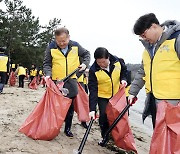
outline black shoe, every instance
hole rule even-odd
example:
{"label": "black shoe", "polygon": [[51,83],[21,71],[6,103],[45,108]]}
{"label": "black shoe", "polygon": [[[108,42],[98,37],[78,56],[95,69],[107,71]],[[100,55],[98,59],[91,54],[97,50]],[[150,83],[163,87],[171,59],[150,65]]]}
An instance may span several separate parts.
{"label": "black shoe", "polygon": [[65,135],[68,137],[73,138],[73,135],[71,131],[70,130],[68,131],[64,131]]}
{"label": "black shoe", "polygon": [[81,122],[81,126],[82,126],[87,129],[88,127],[86,123],[87,122]]}

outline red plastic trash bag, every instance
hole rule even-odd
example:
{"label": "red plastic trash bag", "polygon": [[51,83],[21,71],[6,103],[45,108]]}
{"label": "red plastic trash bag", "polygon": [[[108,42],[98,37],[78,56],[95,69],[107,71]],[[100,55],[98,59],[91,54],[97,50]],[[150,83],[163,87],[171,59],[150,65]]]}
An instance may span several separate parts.
{"label": "red plastic trash bag", "polygon": [[38,87],[37,82],[37,78],[35,76],[32,81],[30,83],[28,87],[31,89],[37,90]]}
{"label": "red plastic trash bag", "polygon": [[45,86],[45,82],[46,84],[45,80],[45,76],[42,76],[42,78],[40,84],[44,86]]}
{"label": "red plastic trash bag", "polygon": [[41,84],[40,83],[40,76],[38,74],[37,79],[37,85]]}
{"label": "red plastic trash bag", "polygon": [[89,115],[89,98],[87,94],[83,88],[80,84],[79,82],[78,85],[78,93],[74,100],[74,109],[78,116],[79,121],[84,122],[86,122],[90,120]]}
{"label": "red plastic trash bag", "polygon": [[[112,135],[116,145],[117,146],[125,150],[129,151],[133,151],[137,153],[137,152],[133,135],[131,130],[130,127],[128,119],[128,113],[125,113],[125,114],[122,118],[113,129],[112,131]],[[111,125],[121,112],[126,106],[127,104],[126,99],[125,88],[121,86],[117,94],[116,94],[110,99],[106,109],[107,116],[109,124]]]}
{"label": "red plastic trash bag", "polygon": [[15,72],[11,72],[10,74],[9,81],[9,85],[11,86],[15,86],[16,81],[16,77]]}
{"label": "red plastic trash bag", "polygon": [[157,106],[156,124],[152,138],[150,149],[150,154],[180,154],[180,102],[179,104],[175,106],[165,101],[161,101]]}
{"label": "red plastic trash bag", "polygon": [[47,87],[46,92],[33,111],[28,117],[20,128],[19,131],[23,133],[27,136],[34,139],[43,140],[51,140],[55,138],[59,133],[62,125],[66,116],[68,110],[71,104],[71,99],[68,98],[63,96],[60,92],[57,87],[51,79],[48,79],[46,83]]}

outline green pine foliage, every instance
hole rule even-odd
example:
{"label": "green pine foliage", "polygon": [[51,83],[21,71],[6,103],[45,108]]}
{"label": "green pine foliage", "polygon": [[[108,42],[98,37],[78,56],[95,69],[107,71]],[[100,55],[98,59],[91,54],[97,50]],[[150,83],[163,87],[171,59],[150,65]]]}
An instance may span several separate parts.
{"label": "green pine foliage", "polygon": [[60,25],[61,25],[61,19],[57,19],[55,18],[49,21],[50,22],[46,25],[40,25],[39,20],[39,18],[34,16],[31,10],[22,4],[24,3],[20,0],[1,0],[0,5],[4,3],[6,7],[5,9],[0,9],[0,47],[2,47],[6,48],[11,61],[11,63],[15,63],[16,64],[20,63],[24,65],[25,67],[30,68],[31,64],[33,63],[37,65],[38,66],[42,66],[43,59],[44,55],[44,52],[48,44],[53,38],[53,33],[56,28]]}

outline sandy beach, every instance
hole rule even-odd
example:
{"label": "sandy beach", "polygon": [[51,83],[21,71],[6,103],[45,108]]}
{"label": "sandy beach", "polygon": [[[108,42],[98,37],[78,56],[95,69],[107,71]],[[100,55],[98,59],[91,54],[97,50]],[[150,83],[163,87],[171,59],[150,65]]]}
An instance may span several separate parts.
{"label": "sandy beach", "polygon": [[[18,88],[17,85],[14,87],[10,87],[6,85],[3,92],[0,96],[0,139],[0,153],[7,154],[17,154],[21,153],[26,154],[73,154],[73,150],[78,148],[86,130],[80,124],[75,113],[73,120],[72,131],[74,135],[73,139],[67,138],[63,132],[64,128],[64,125],[62,126],[61,131],[58,136],[54,139],[50,141],[34,140],[26,136],[18,131],[18,130],[22,124],[37,104],[44,93],[45,89],[40,85],[37,90],[28,89],[26,80],[25,88]],[[141,113],[137,109],[132,107],[130,111],[130,122],[132,130],[134,135],[137,148],[139,154],[148,154],[149,150],[152,132],[151,127],[151,122],[149,118],[143,126],[141,118]],[[115,146],[111,140],[106,147],[101,147],[97,144],[101,139],[99,127],[97,120],[93,124],[91,131],[89,135],[86,143],[83,150],[83,154],[107,154],[128,153],[120,150]],[[141,98],[137,101],[141,101],[145,98]],[[138,108],[142,109],[141,105],[139,104]]]}

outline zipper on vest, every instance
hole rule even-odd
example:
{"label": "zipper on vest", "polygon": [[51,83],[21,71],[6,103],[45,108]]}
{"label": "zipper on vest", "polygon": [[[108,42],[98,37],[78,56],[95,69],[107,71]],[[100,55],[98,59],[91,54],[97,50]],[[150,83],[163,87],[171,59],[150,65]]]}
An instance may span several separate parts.
{"label": "zipper on vest", "polygon": [[152,65],[154,57],[153,57],[151,61],[150,74],[150,81],[151,91],[153,94],[152,83]]}
{"label": "zipper on vest", "polygon": [[113,97],[113,82],[111,76],[110,77],[112,85],[112,96],[110,97]]}
{"label": "zipper on vest", "polygon": [[67,60],[67,56],[65,56],[66,62],[66,77],[68,74],[68,67]]}

